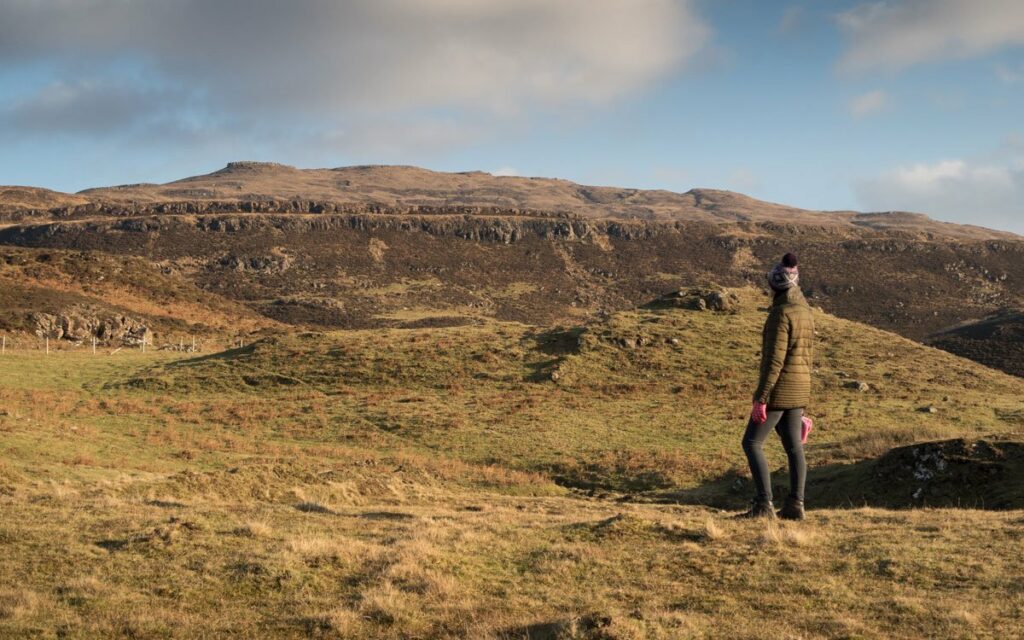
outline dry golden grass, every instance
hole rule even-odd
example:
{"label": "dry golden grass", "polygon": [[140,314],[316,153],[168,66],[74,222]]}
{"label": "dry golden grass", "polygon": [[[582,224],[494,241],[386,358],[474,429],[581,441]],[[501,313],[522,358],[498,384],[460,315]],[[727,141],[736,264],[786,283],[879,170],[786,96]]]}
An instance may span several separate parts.
{"label": "dry golden grass", "polygon": [[[743,521],[708,506],[671,504],[686,487],[730,492],[742,462],[738,448],[747,378],[737,372],[756,338],[755,317],[636,312],[591,329],[581,351],[572,332],[539,332],[516,325],[293,337],[253,347],[246,356],[223,356],[183,365],[164,354],[128,354],[123,358],[17,353],[1,359],[0,441],[0,637],[494,638],[1013,638],[1024,625],[1024,554],[1020,554],[1021,511],[825,509],[811,503],[807,523]],[[808,453],[813,466],[861,460],[889,447],[928,438],[1010,431],[995,413],[979,416],[978,407],[1019,404],[1022,382],[876,332],[855,343],[838,339],[851,325],[825,317],[815,413],[821,419]],[[878,393],[854,394],[833,372],[841,363],[878,386]],[[268,378],[257,385],[229,388],[260,368],[310,382],[299,386]],[[623,350],[613,341],[639,334],[651,347]],[[912,411],[936,395],[941,419]],[[878,430],[879,419],[896,414],[907,422]],[[869,358],[881,341],[894,357]],[[543,374],[556,366],[566,375],[556,383]],[[936,365],[967,377],[936,375]]]}

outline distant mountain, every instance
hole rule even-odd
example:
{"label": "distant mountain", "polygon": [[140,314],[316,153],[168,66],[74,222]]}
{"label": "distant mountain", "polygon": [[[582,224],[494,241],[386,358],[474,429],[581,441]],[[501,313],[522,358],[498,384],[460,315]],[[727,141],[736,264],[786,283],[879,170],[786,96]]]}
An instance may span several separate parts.
{"label": "distant mountain", "polygon": [[408,166],[360,166],[331,169],[299,169],[283,164],[259,162],[232,162],[221,170],[164,184],[138,184],[88,189],[73,195],[48,192],[49,197],[26,198],[15,191],[9,196],[0,191],[0,203],[33,210],[87,203],[120,206],[142,206],[164,203],[285,203],[296,200],[353,207],[364,206],[404,212],[412,208],[454,209],[470,207],[529,214],[536,213],[572,215],[588,219],[775,223],[805,225],[842,231],[875,230],[968,239],[1009,238],[1012,234],[966,225],[944,224],[921,214],[901,212],[873,213],[811,211],[762,201],[729,191],[710,189],[693,189],[684,193],[583,185],[561,179],[496,176],[482,172],[443,173]]}

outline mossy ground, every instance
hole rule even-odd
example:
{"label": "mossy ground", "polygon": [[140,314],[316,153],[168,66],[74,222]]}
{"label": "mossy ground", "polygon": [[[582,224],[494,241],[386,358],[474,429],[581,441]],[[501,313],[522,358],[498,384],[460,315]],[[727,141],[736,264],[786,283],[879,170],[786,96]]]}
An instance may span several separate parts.
{"label": "mossy ground", "polygon": [[[739,501],[750,492],[739,444],[757,362],[762,299],[744,290],[737,314],[673,310],[625,312],[585,328],[538,329],[508,322],[440,329],[355,331],[278,336],[232,351],[195,357],[123,351],[117,354],[9,352],[0,361],[0,500],[4,515],[0,528],[0,635],[16,637],[380,637],[384,638],[1011,637],[1024,625],[1022,513],[1013,510],[827,508],[811,503],[810,519],[799,525],[736,521],[714,507],[666,502]],[[886,333],[817,313],[819,338],[813,414],[818,422],[807,453],[813,469],[853,468],[899,444],[947,438],[1020,438],[1023,381]],[[866,394],[846,387],[852,378],[872,386]],[[781,467],[781,447],[772,442],[769,460]]]}

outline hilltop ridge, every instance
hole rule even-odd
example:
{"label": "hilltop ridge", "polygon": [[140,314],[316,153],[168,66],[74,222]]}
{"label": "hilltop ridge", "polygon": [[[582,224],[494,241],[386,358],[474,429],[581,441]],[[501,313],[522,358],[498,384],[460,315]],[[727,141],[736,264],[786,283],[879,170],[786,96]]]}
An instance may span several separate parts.
{"label": "hilltop ridge", "polygon": [[49,197],[26,198],[0,190],[0,206],[7,210],[41,210],[89,205],[88,209],[137,207],[145,214],[152,205],[175,203],[262,203],[261,210],[292,211],[289,201],[299,200],[316,202],[321,210],[337,210],[337,206],[373,208],[377,212],[404,212],[417,208],[447,209],[478,208],[499,212],[559,214],[591,219],[704,222],[718,224],[741,223],[783,223],[854,233],[860,230],[895,231],[916,235],[961,239],[1019,238],[1012,233],[936,221],[922,214],[891,212],[815,211],[759,200],[727,190],[696,188],[683,192],[584,185],[563,179],[539,177],[497,176],[482,171],[440,172],[411,166],[367,165],[320,169],[302,169],[274,162],[236,161],[208,174],[189,177],[162,184],[131,184],[86,189],[75,194],[48,193]]}

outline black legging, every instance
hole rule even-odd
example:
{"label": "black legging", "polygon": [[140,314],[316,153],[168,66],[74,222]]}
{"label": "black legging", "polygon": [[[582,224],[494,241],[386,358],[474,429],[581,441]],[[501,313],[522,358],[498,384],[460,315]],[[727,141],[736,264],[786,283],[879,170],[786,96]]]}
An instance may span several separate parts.
{"label": "black legging", "polygon": [[742,444],[746,454],[757,492],[757,500],[772,501],[772,491],[769,468],[763,450],[764,441],[774,427],[780,436],[788,457],[790,481],[790,497],[803,502],[806,473],[806,465],[803,448],[800,437],[803,408],[783,410],[768,410],[767,421],[758,425],[748,422]]}

